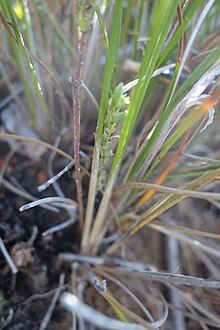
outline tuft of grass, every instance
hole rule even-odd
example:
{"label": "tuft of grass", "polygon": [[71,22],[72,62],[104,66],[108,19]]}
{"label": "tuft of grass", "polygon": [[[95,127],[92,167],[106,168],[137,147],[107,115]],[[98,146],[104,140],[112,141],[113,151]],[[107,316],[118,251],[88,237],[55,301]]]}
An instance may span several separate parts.
{"label": "tuft of grass", "polygon": [[[38,137],[18,135],[17,131],[0,133],[2,139],[42,146],[53,154],[48,157],[50,166],[55,153],[72,161],[40,187],[39,192],[53,184],[57,195],[38,199],[13,186],[6,180],[1,172],[1,183],[9,189],[31,201],[21,207],[21,211],[36,206],[46,207],[49,211],[57,212],[59,208],[64,208],[69,217],[62,223],[45,231],[43,235],[63,230],[79,220],[81,244],[77,255],[64,254],[59,257],[70,262],[77,262],[76,281],[76,292],[80,291],[80,285],[86,281],[96,288],[98,299],[105,301],[117,319],[105,316],[88,296],[90,291],[84,286],[85,302],[77,298],[77,294],[62,294],[60,302],[67,310],[97,326],[122,329],[137,329],[166,327],[169,307],[173,314],[168,323],[172,322],[172,328],[187,328],[189,317],[201,327],[214,326],[219,323],[211,289],[219,288],[219,273],[212,258],[219,258],[218,245],[218,222],[212,227],[210,223],[205,227],[212,212],[211,206],[218,209],[220,196],[216,189],[216,183],[220,175],[219,165],[220,157],[218,144],[220,52],[218,31],[220,6],[218,1],[212,0],[181,1],[177,0],[97,1],[93,0],[67,1],[14,1],[6,0],[1,2],[2,55],[5,68],[0,67],[0,87],[10,94],[14,87],[21,86],[22,93],[10,97],[17,110],[21,112],[26,125],[36,133]],[[58,179],[74,165],[74,182],[73,197],[66,197],[58,183]],[[170,294],[169,305],[159,292],[161,288],[158,283],[150,285],[144,280],[158,281],[165,284]],[[178,264],[187,275],[173,274],[174,269]],[[188,293],[176,288],[176,284],[189,286]],[[204,266],[209,278],[204,280],[202,272]],[[203,216],[199,213],[202,208],[210,209]],[[2,110],[7,111],[4,95]],[[91,300],[94,306],[86,305]],[[166,235],[163,241],[159,235]],[[200,297],[206,297],[201,304]],[[179,317],[176,309],[182,312]]]}

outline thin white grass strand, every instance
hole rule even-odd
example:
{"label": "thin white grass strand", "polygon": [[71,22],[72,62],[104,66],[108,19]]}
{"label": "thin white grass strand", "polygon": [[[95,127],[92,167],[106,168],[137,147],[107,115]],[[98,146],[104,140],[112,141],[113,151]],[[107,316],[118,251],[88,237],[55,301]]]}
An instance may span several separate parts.
{"label": "thin white grass strand", "polygon": [[[175,68],[176,64],[169,64],[171,65],[167,65],[160,68],[154,71],[154,72],[151,77],[153,78],[154,77],[158,76],[163,73],[169,72],[171,69]],[[136,86],[139,80],[140,79],[136,79],[132,81],[123,86],[123,93],[125,93],[129,91],[134,87]]]}
{"label": "thin white grass strand", "polygon": [[42,236],[44,236],[58,232],[63,230],[74,224],[75,220],[71,218],[60,224],[56,225],[52,227],[51,227],[42,233]]}
{"label": "thin white grass strand", "polygon": [[182,285],[200,287],[214,289],[220,289],[220,281],[208,279],[194,277],[185,275],[172,273],[164,272],[155,272],[144,270],[133,270],[120,267],[119,267],[112,269],[108,271],[115,271],[119,273],[125,274],[132,273],[137,275],[138,276],[146,278],[150,280],[158,281],[166,283]]}
{"label": "thin white grass strand", "polygon": [[59,285],[55,292],[55,294],[51,301],[50,305],[40,325],[39,330],[43,330],[47,329],[48,326],[54,310],[60,295],[64,285],[65,276],[64,273],[61,273],[59,280]]}
{"label": "thin white grass strand", "polygon": [[[50,178],[54,177],[53,167],[52,165],[55,158],[56,154],[55,152],[51,152],[51,153],[48,160],[47,170]],[[61,197],[65,197],[65,195],[63,191],[57,181],[55,181],[52,185],[57,195],[57,196]],[[55,138],[54,145],[55,147],[59,147],[62,137],[62,131],[60,135]]]}
{"label": "thin white grass strand", "polygon": [[99,110],[99,104],[95,97],[91,91],[83,81],[81,81],[82,85],[83,88],[89,97],[92,102],[94,106],[96,111],[98,112]]}
{"label": "thin white grass strand", "polygon": [[11,270],[11,271],[13,274],[17,274],[18,271],[16,266],[14,262],[10,256],[6,248],[2,239],[0,237],[0,249],[8,265]]}
{"label": "thin white grass strand", "polygon": [[64,169],[63,169],[57,174],[48,180],[37,188],[39,192],[41,192],[48,188],[51,185],[56,181],[64,174],[73,167],[74,163],[72,160],[71,162],[66,165]]}
{"label": "thin white grass strand", "polygon": [[[23,198],[34,201],[38,199],[37,198],[31,195],[27,192],[20,189],[16,187],[8,181],[6,179],[2,178],[2,185],[10,191]],[[48,210],[52,212],[58,213],[59,211],[60,210],[54,207],[55,206],[47,205],[40,205],[40,207],[41,207]]]}
{"label": "thin white grass strand", "polygon": [[77,206],[77,203],[71,199],[59,197],[45,197],[47,198],[40,199],[38,200],[24,205],[19,208],[19,211],[22,212],[34,207],[44,204],[48,204],[51,203],[58,207],[67,209],[68,208],[75,210]]}
{"label": "thin white grass strand", "polygon": [[82,263],[95,265],[98,266],[103,265],[116,266],[120,266],[128,268],[133,269],[133,268],[143,270],[141,269],[150,270],[156,270],[154,266],[147,264],[135,262],[132,262],[124,259],[118,258],[103,257],[95,256],[90,256],[78,254],[70,253],[60,253],[58,257],[64,260],[71,262],[77,261]]}
{"label": "thin white grass strand", "polygon": [[117,330],[144,330],[143,326],[137,324],[127,323],[108,317],[92,308],[80,301],[77,297],[72,294],[66,292],[61,295],[60,300],[61,305],[68,311],[71,313],[83,318],[92,324],[102,329]]}

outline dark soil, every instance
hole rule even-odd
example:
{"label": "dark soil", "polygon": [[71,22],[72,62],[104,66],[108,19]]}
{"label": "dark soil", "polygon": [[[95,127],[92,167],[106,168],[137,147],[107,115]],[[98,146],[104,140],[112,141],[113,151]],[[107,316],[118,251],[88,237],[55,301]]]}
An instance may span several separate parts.
{"label": "dark soil", "polygon": [[[66,211],[61,211],[58,213],[53,213],[40,207],[36,207],[27,211],[21,213],[18,208],[29,201],[22,198],[11,192],[2,185],[0,192],[0,235],[9,253],[16,265],[19,271],[16,277],[16,284],[12,277],[11,272],[2,254],[0,254],[0,303],[0,319],[1,321],[0,328],[13,330],[24,329],[38,329],[51,301],[59,282],[59,276],[65,269],[58,257],[59,253],[64,251],[73,252],[79,251],[79,232],[77,223],[55,234],[44,236],[42,234],[45,230],[68,219],[68,215]],[[47,191],[39,194],[37,188],[45,176],[45,170],[47,162],[47,157],[42,161],[35,163],[15,153],[8,166],[4,178],[16,186],[20,184],[26,191],[39,198],[56,195],[52,188],[48,188]],[[55,329],[68,328],[72,321],[68,314],[62,311],[58,303],[48,329]],[[66,197],[74,198],[74,191],[69,191],[75,186],[69,183],[73,180],[70,172],[66,173],[60,180],[62,188],[64,188]],[[3,164],[8,149],[1,143],[1,149],[0,158]],[[30,241],[31,237],[37,231],[36,237],[33,242]],[[56,164],[59,170],[63,168],[57,160]]]}

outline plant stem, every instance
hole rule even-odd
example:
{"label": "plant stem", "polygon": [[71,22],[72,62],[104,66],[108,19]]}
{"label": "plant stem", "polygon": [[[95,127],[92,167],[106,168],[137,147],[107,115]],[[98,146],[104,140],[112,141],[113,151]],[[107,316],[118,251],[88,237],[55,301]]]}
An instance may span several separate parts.
{"label": "plant stem", "polygon": [[86,46],[87,34],[85,31],[81,36],[78,41],[77,57],[76,62],[75,69],[72,76],[72,89],[73,111],[73,131],[74,145],[73,147],[74,151],[73,153],[75,169],[74,177],[76,183],[77,197],[79,212],[79,217],[81,229],[83,227],[84,211],[83,201],[82,180],[80,161],[80,120],[81,106],[80,102],[81,86],[81,80],[83,63],[85,46]]}

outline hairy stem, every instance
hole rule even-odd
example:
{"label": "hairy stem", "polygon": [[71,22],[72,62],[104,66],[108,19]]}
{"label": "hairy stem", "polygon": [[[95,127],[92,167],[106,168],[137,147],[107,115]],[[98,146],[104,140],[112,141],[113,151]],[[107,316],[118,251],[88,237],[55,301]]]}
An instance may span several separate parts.
{"label": "hairy stem", "polygon": [[80,161],[80,120],[81,106],[80,102],[81,86],[81,81],[83,62],[85,46],[86,46],[87,34],[88,33],[84,32],[78,41],[78,48],[75,69],[72,76],[72,89],[73,111],[73,131],[74,145],[73,147],[74,151],[73,153],[75,169],[74,178],[76,183],[77,197],[79,212],[79,216],[81,229],[83,225],[84,213],[83,198],[82,183],[82,179]]}

